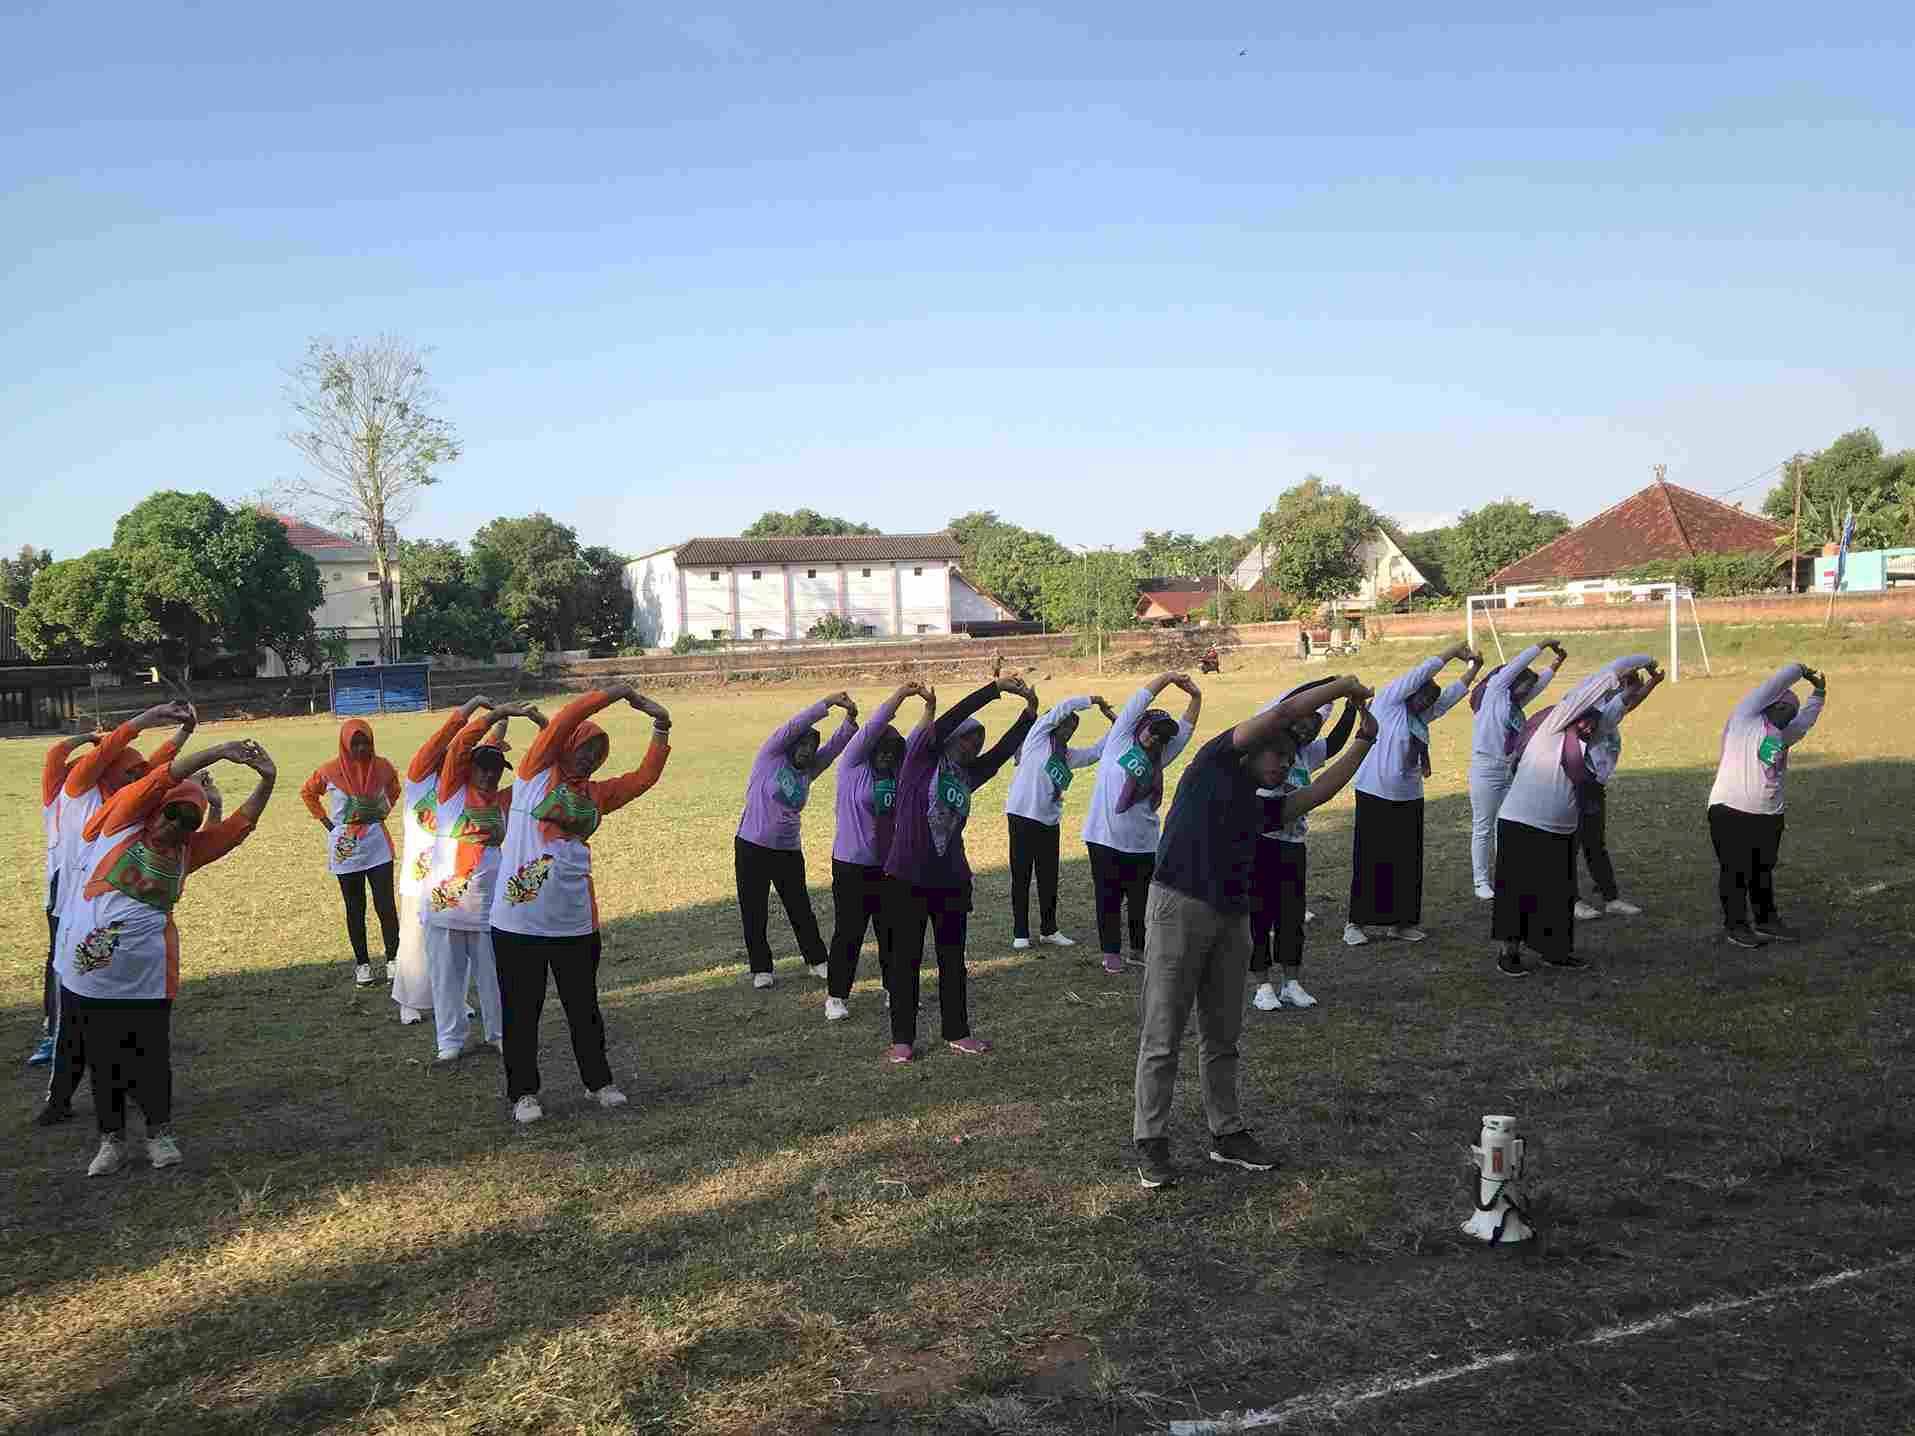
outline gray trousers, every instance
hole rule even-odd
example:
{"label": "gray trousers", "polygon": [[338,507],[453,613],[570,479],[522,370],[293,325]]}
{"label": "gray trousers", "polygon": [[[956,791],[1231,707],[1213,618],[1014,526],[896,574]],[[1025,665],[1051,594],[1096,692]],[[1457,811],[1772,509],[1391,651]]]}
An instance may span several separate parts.
{"label": "gray trousers", "polygon": [[1145,971],[1139,998],[1139,1046],[1135,1079],[1134,1138],[1139,1141],[1166,1135],[1185,1025],[1195,1004],[1203,1101],[1211,1133],[1219,1137],[1243,1130],[1239,1092],[1239,1046],[1244,1014],[1244,984],[1252,947],[1248,913],[1227,914],[1155,882],[1150,886],[1146,911]]}

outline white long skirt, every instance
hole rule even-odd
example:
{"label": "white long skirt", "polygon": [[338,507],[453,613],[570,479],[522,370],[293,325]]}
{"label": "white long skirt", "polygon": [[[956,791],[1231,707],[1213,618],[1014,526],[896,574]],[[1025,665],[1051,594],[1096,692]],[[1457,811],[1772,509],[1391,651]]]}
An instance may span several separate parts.
{"label": "white long skirt", "polygon": [[401,1007],[425,1012],[434,1006],[425,942],[425,931],[420,910],[420,897],[401,895],[399,906],[400,941],[393,972],[391,997]]}

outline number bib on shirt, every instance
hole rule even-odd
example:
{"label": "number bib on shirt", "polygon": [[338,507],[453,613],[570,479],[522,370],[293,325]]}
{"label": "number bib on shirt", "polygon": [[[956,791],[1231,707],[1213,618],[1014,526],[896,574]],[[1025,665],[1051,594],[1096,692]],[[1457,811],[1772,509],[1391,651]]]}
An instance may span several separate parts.
{"label": "number bib on shirt", "polygon": [[968,817],[971,804],[971,793],[961,780],[940,771],[937,780],[937,790],[938,800],[941,805],[960,817]]}
{"label": "number bib on shirt", "polygon": [[787,765],[781,765],[775,773],[773,781],[774,796],[783,805],[790,808],[803,808],[807,793],[806,785],[794,770]]}
{"label": "number bib on shirt", "polygon": [[1772,770],[1786,751],[1785,746],[1776,735],[1767,735],[1759,742],[1757,750],[1758,761],[1765,767]]}
{"label": "number bib on shirt", "polygon": [[1121,768],[1139,782],[1144,782],[1152,776],[1155,766],[1151,758],[1139,746],[1133,746],[1119,758],[1118,763]]}
{"label": "number bib on shirt", "polygon": [[871,807],[876,816],[883,817],[892,814],[896,808],[897,782],[893,777],[875,781],[872,788]]}
{"label": "number bib on shirt", "polygon": [[1074,775],[1068,764],[1061,758],[1054,756],[1045,765],[1045,773],[1060,795],[1070,786]]}

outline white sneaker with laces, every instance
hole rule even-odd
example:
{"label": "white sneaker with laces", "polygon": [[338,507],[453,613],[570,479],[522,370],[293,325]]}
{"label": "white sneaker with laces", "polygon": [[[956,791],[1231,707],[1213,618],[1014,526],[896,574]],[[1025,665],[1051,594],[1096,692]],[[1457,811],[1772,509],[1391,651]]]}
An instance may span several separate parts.
{"label": "white sneaker with laces", "polygon": [[1488,884],[1477,884],[1474,888],[1474,895],[1478,900],[1487,901],[1493,901],[1495,894],[1494,888]]}
{"label": "white sneaker with laces", "polygon": [[1044,945],[1059,948],[1068,948],[1075,945],[1074,940],[1061,932],[1046,934],[1041,934],[1037,940]]}
{"label": "white sneaker with laces", "polygon": [[372,986],[374,981],[371,963],[360,963],[355,965],[355,985],[361,987],[367,987]]}
{"label": "white sneaker with laces", "polygon": [[1643,910],[1639,906],[1619,898],[1607,900],[1604,910],[1608,914],[1624,916],[1636,916],[1641,915]]}
{"label": "white sneaker with laces", "polygon": [[1367,944],[1371,940],[1361,927],[1353,923],[1346,923],[1341,940],[1346,946],[1355,947]]}
{"label": "white sneaker with laces", "polygon": [[149,1135],[146,1140],[146,1150],[151,1166],[157,1170],[177,1165],[182,1161],[182,1154],[175,1138],[168,1131]]}
{"label": "white sneaker with laces", "polygon": [[1290,1008],[1302,1009],[1317,1005],[1317,1000],[1303,989],[1297,980],[1287,980],[1277,995],[1281,1005]]}
{"label": "white sneaker with laces", "polygon": [[1032,945],[1031,940],[1027,938],[1014,937],[1011,946],[1013,951],[1022,951],[1030,949]]}
{"label": "white sneaker with laces", "polygon": [[753,973],[752,982],[754,989],[764,990],[775,986],[775,975],[771,973]]}
{"label": "white sneaker with laces", "polygon": [[1394,940],[1412,943],[1419,943],[1428,939],[1428,932],[1414,926],[1395,926],[1387,929],[1387,936]]}
{"label": "white sneaker with laces", "polygon": [[609,1109],[627,1105],[629,1099],[616,1084],[609,1083],[605,1086],[589,1093],[602,1108]]}
{"label": "white sneaker with laces", "polygon": [[1582,921],[1596,920],[1603,916],[1603,911],[1589,904],[1586,900],[1578,899],[1574,907],[1574,915],[1577,920]]}
{"label": "white sneaker with laces", "polygon": [[126,1146],[124,1136],[120,1134],[108,1134],[102,1136],[99,1148],[87,1168],[87,1177],[93,1177],[113,1174],[121,1168],[125,1160]]}
{"label": "white sneaker with laces", "polygon": [[849,1014],[848,1002],[844,999],[828,996],[825,1005],[825,1016],[827,1021],[835,1021],[847,1018]]}
{"label": "white sneaker with laces", "polygon": [[1268,982],[1261,983],[1253,997],[1253,1004],[1259,1011],[1274,1011],[1281,1005],[1278,993],[1274,985]]}
{"label": "white sneaker with laces", "polygon": [[518,1099],[513,1110],[513,1119],[520,1124],[528,1124],[540,1120],[544,1114],[540,1103],[536,1095],[527,1094]]}
{"label": "white sneaker with laces", "polygon": [[807,969],[812,977],[825,981],[828,977],[828,963],[810,964]]}

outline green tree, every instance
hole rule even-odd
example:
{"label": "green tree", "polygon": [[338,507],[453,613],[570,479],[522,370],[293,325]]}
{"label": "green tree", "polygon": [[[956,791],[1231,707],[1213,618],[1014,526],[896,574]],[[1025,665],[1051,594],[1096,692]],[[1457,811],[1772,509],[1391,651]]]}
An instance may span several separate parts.
{"label": "green tree", "polygon": [[1046,573],[1071,562],[1074,555],[1052,536],[1006,523],[992,511],[976,511],[954,518],[947,526],[962,548],[961,568],[973,581],[1002,600],[1024,619],[1037,618],[1045,605]]}
{"label": "green tree", "polygon": [[37,549],[30,544],[21,545],[18,556],[12,559],[0,558],[0,601],[19,609],[26,605],[34,575],[53,564],[53,557],[49,549]]}
{"label": "green tree", "polygon": [[1191,533],[1144,531],[1134,555],[1138,571],[1145,576],[1211,578],[1221,572],[1227,577],[1254,545],[1252,539],[1226,534],[1203,540]]}
{"label": "green tree", "polygon": [[1082,555],[1069,555],[1043,569],[1037,613],[1048,626],[1060,630],[1098,634],[1137,626],[1135,614],[1140,579],[1134,552],[1098,549]]}
{"label": "green tree", "polygon": [[631,622],[632,606],[631,594],[625,585],[625,556],[603,546],[587,546],[579,552],[584,569],[575,600],[576,637],[592,648],[617,647],[623,642]]}
{"label": "green tree", "polygon": [[1528,501],[1505,499],[1461,514],[1445,536],[1443,569],[1450,591],[1464,595],[1484,592],[1492,574],[1557,538],[1571,527],[1567,517],[1558,511],[1533,509]]}
{"label": "green tree", "polygon": [[1720,597],[1762,592],[1782,587],[1786,582],[1786,562],[1773,549],[1755,552],[1698,554],[1676,561],[1653,561],[1630,566],[1619,571],[1615,577],[1628,584],[1672,581],[1692,590],[1699,597]]}
{"label": "green tree", "polygon": [[[1873,429],[1861,428],[1843,435],[1823,451],[1796,457],[1802,476],[1801,548],[1809,552],[1838,539],[1852,505],[1856,522],[1853,547],[1862,550],[1915,544],[1915,449],[1888,454]],[[1793,528],[1795,488],[1793,469],[1785,466],[1781,481],[1764,497],[1763,512],[1772,520]]]}
{"label": "green tree", "polygon": [[130,635],[136,619],[129,595],[130,582],[122,559],[112,548],[91,550],[77,558],[53,563],[37,575],[33,591],[18,620],[17,638],[23,650],[35,659],[81,663],[104,662],[119,667],[132,666],[142,649]]}
{"label": "green tree", "polygon": [[403,573],[404,646],[411,653],[488,658],[512,645],[512,628],[496,605],[497,594],[509,576],[509,567],[502,558],[497,562],[498,584],[487,594],[476,580],[484,576],[481,568],[454,543],[445,541],[408,541],[401,544],[400,562]]}
{"label": "green tree", "polygon": [[289,375],[285,396],[294,418],[286,439],[308,460],[309,472],[289,485],[288,505],[359,536],[371,549],[380,584],[378,609],[382,657],[391,660],[398,656],[392,577],[398,554],[397,528],[415,509],[424,489],[438,482],[438,468],[457,459],[461,449],[451,423],[436,412],[442,401],[427,377],[424,349],[394,337],[367,341],[313,340]]}
{"label": "green tree", "polygon": [[741,533],[742,538],[795,537],[877,534],[879,530],[871,526],[802,508],[790,513],[767,511]]}
{"label": "green tree", "polygon": [[1360,497],[1313,475],[1282,493],[1273,507],[1261,516],[1254,538],[1266,553],[1266,577],[1293,605],[1312,608],[1356,593],[1364,575],[1355,549],[1382,521]]}
{"label": "green tree", "polygon": [[1408,533],[1386,522],[1386,527],[1406,556],[1428,582],[1433,595],[1446,595],[1454,591],[1448,580],[1447,564],[1448,546],[1453,526]]}
{"label": "green tree", "polygon": [[527,640],[539,640],[548,652],[568,648],[580,616],[580,595],[589,573],[574,530],[537,511],[521,519],[498,518],[478,529],[471,545],[478,570],[486,575],[506,574],[493,600],[516,634]]}

